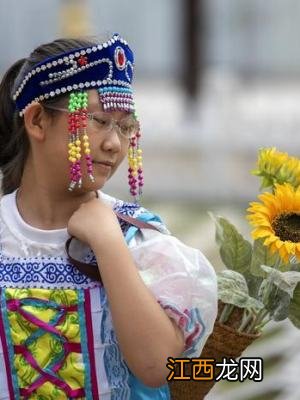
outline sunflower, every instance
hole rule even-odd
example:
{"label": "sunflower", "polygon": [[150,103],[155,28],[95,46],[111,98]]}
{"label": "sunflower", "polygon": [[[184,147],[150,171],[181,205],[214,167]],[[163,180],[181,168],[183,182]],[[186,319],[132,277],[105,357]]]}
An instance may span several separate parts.
{"label": "sunflower", "polygon": [[253,239],[265,238],[264,245],[268,246],[272,254],[278,253],[285,263],[289,263],[289,256],[295,256],[300,260],[300,186],[297,190],[291,185],[287,183],[282,185],[276,183],[274,193],[266,192],[258,196],[261,202],[251,202],[250,206],[247,210],[250,214],[246,217],[255,228],[252,232]]}
{"label": "sunflower", "polygon": [[254,174],[261,177],[262,181],[261,188],[273,187],[277,183],[282,184],[286,182],[291,184],[295,188],[300,185],[300,160],[285,153],[277,151],[275,147],[270,148],[262,148],[259,152],[257,163],[257,169],[251,172]]}

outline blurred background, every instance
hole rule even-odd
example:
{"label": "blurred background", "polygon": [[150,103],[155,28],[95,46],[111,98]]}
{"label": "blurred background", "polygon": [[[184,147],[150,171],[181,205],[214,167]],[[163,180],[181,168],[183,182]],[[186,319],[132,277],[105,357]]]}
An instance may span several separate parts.
{"label": "blurred background", "polygon": [[[214,241],[214,226],[207,214],[207,209],[223,215],[239,226],[242,232],[249,236],[249,231],[244,216],[248,201],[254,200],[259,190],[259,181],[249,173],[255,166],[257,151],[262,146],[274,146],[297,157],[300,145],[300,51],[298,46],[300,34],[300,2],[296,0],[151,0],[118,1],[114,0],[0,0],[0,75],[17,59],[26,56],[38,45],[61,36],[96,35],[119,32],[130,44],[135,53],[136,63],[135,95],[138,114],[143,128],[143,140],[145,179],[144,197],[141,203],[160,214],[174,234],[186,243],[201,249],[217,269],[222,267]],[[227,400],[299,399],[300,333],[287,322],[270,327],[264,338],[251,346],[248,355],[264,357],[265,363],[264,381],[260,383],[218,383],[208,399]],[[125,164],[107,185],[105,192],[129,201]]]}

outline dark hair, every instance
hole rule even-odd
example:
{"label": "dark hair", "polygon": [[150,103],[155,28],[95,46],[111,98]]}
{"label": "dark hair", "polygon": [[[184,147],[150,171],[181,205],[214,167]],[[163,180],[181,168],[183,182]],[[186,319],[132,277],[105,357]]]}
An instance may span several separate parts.
{"label": "dark hair", "polygon": [[[21,59],[13,64],[5,74],[0,84],[0,169],[2,173],[2,177],[1,190],[4,195],[12,192],[19,187],[21,180],[26,159],[30,148],[27,134],[25,129],[23,117],[20,117],[11,96],[17,89],[26,74],[32,69],[34,65],[49,57],[57,55],[73,49],[95,45],[99,41],[94,38],[80,38],[78,39],[59,39],[49,43],[40,46],[33,51],[27,59]],[[59,96],[40,103],[45,105],[54,104],[61,100],[65,96]]]}

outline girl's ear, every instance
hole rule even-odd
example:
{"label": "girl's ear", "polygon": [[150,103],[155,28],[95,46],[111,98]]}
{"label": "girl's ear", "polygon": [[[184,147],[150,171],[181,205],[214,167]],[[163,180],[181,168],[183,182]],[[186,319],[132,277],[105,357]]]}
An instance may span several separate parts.
{"label": "girl's ear", "polygon": [[24,114],[24,124],[28,135],[36,140],[41,142],[45,140],[46,127],[49,123],[49,116],[47,116],[42,106],[38,103],[34,103],[27,108]]}

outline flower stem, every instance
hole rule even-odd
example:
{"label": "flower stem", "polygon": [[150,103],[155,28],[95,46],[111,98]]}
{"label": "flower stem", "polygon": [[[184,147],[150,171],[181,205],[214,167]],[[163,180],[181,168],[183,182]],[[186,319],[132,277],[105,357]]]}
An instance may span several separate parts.
{"label": "flower stem", "polygon": [[243,318],[240,327],[238,328],[238,332],[243,332],[244,330],[253,318],[253,315],[250,311],[247,316],[247,309],[245,309],[243,314]]}
{"label": "flower stem", "polygon": [[266,316],[268,315],[269,311],[264,308],[262,308],[254,319],[252,323],[251,323],[249,327],[246,331],[248,333],[256,333],[254,332],[258,329],[257,328]]}
{"label": "flower stem", "polygon": [[225,324],[230,316],[230,315],[234,308],[234,305],[232,304],[225,304],[225,305],[220,316],[219,321],[221,323]]}

